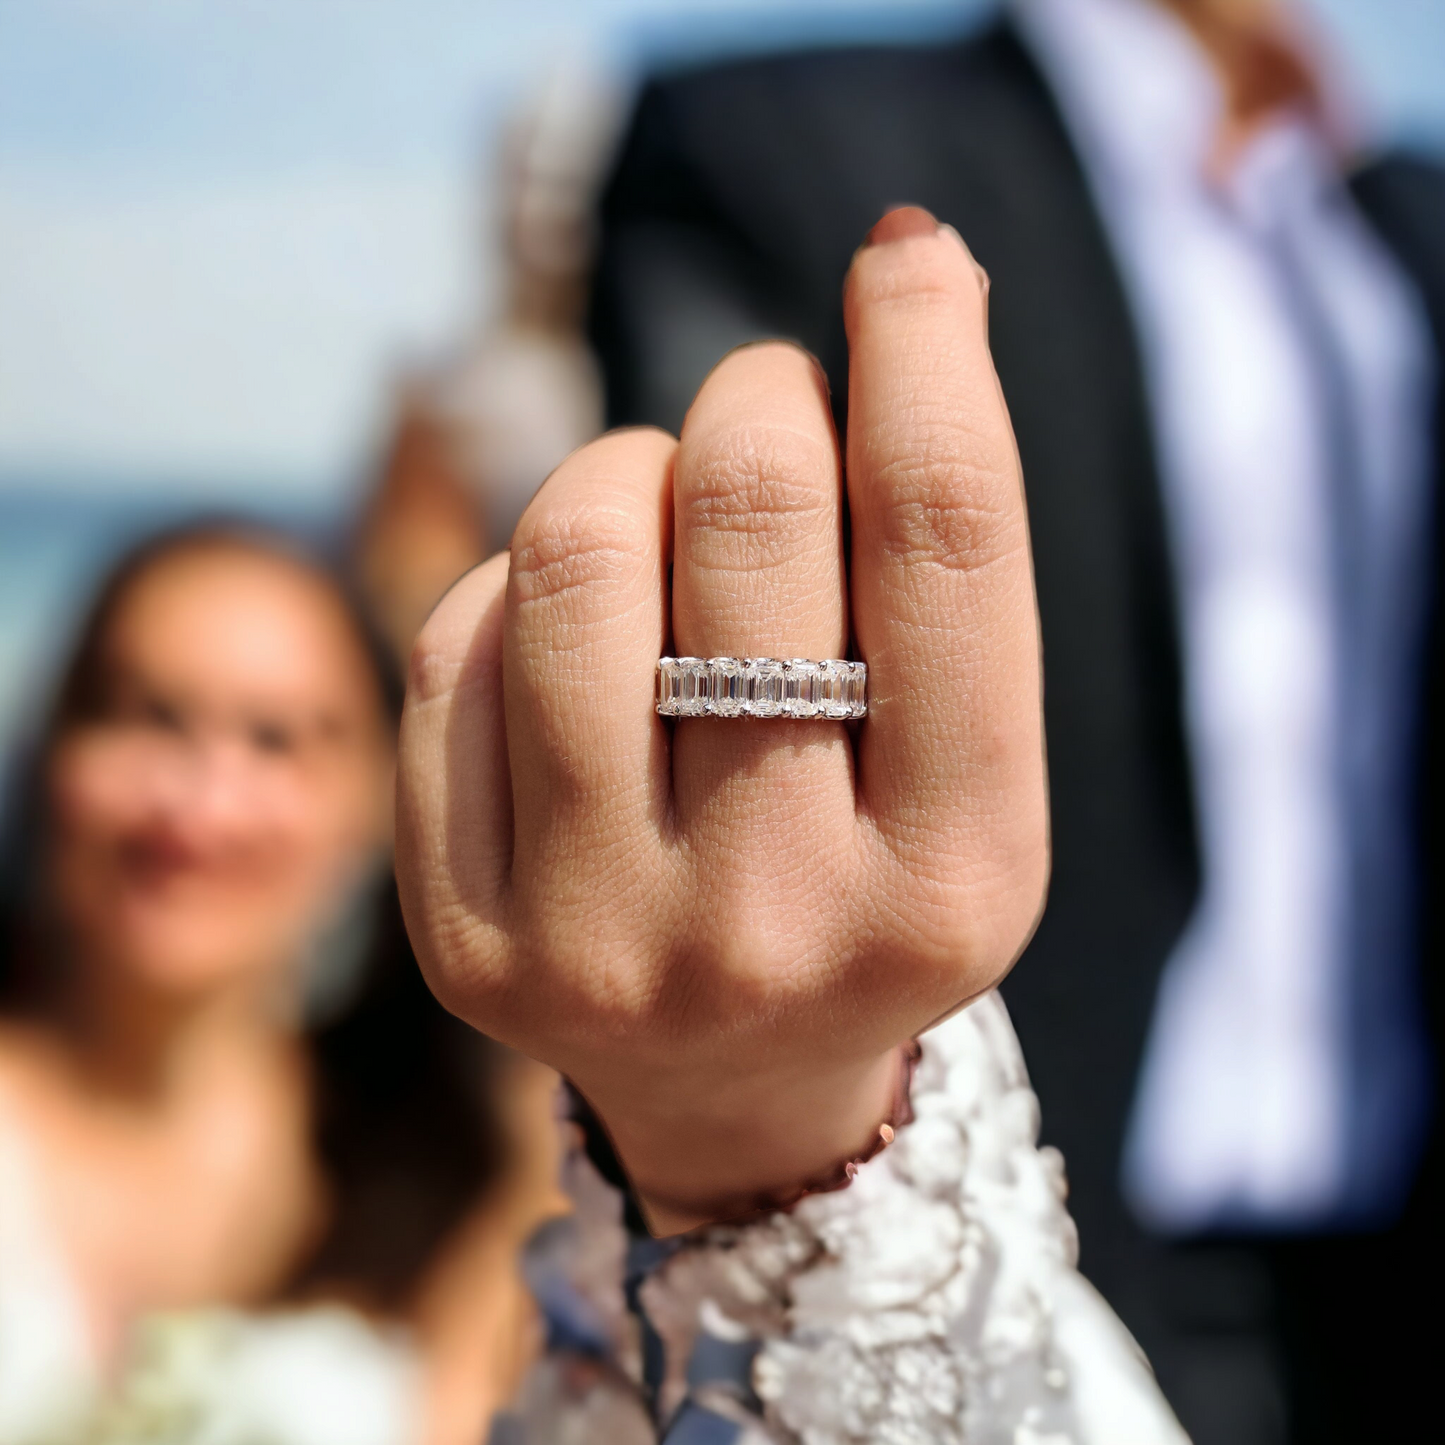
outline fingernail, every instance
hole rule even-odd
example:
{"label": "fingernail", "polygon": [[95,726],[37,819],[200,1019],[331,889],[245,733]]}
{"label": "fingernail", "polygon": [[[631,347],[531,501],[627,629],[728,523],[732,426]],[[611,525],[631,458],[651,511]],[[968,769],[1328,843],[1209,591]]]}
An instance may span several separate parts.
{"label": "fingernail", "polygon": [[939,226],[940,233],[945,234],[953,240],[962,248],[967,252],[968,248],[961,235],[955,227],[950,224],[944,223]]}
{"label": "fingernail", "polygon": [[950,224],[942,223],[938,228],[939,233],[951,239],[968,257],[972,264],[982,286],[987,287],[988,281],[987,274],[977,261],[969,247],[958,230]]}
{"label": "fingernail", "polygon": [[904,206],[889,211],[870,230],[864,242],[865,246],[879,245],[910,238],[938,234],[939,225],[935,217],[926,209],[916,206]]}
{"label": "fingernail", "polygon": [[968,257],[973,267],[979,285],[985,308],[985,320],[987,315],[987,303],[991,282],[988,273],[975,257],[959,232],[951,224],[939,224],[939,233],[952,239]]}

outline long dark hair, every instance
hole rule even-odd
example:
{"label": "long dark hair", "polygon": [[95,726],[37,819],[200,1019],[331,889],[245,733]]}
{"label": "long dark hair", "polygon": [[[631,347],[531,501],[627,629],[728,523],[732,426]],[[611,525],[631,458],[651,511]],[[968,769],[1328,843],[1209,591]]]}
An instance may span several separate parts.
{"label": "long dark hair", "polygon": [[[315,1089],[314,1148],[331,1190],[333,1208],[326,1231],[296,1269],[284,1292],[291,1299],[336,1292],[383,1312],[401,1306],[444,1239],[497,1180],[506,1163],[495,1100],[505,1067],[502,1051],[443,1010],[427,989],[410,949],[390,868],[357,907],[366,928],[359,961],[342,1001],[305,1030]],[[0,1013],[40,1007],[50,969],[37,866],[48,829],[43,766],[58,738],[99,709],[107,634],[117,610],[135,585],[156,567],[188,551],[236,549],[289,560],[324,582],[339,600],[371,667],[389,725],[399,721],[402,690],[392,656],[344,577],[284,535],[248,524],[210,522],[168,530],[129,552],[103,582],[83,622],[30,766],[22,775],[0,861]]]}

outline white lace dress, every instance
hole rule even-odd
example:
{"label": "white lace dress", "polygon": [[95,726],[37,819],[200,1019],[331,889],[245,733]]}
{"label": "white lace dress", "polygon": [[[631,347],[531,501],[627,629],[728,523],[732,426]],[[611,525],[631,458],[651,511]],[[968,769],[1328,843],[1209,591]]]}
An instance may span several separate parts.
{"label": "white lace dress", "polygon": [[420,1396],[416,1360],[404,1339],[377,1330],[352,1311],[330,1307],[251,1315],[225,1310],[200,1310],[144,1319],[136,1326],[120,1379],[103,1389],[90,1345],[81,1298],[48,1223],[32,1153],[0,1097],[0,1445],[312,1445],[414,1445],[420,1430]]}
{"label": "white lace dress", "polygon": [[[629,1332],[620,1299],[598,1285],[597,1259],[622,1257],[619,1199],[574,1160],[574,1176],[583,1182],[572,1259],[593,1262],[589,1279],[572,1270],[573,1299],[597,1333],[611,1333],[613,1358],[667,1445],[1110,1445],[1188,1445],[1139,1349],[1112,1312],[1076,1269],[1076,1235],[1065,1205],[1063,1162],[1055,1150],[1038,1148],[1038,1108],[1005,1007],[990,994],[925,1036],[913,1091],[915,1120],[842,1191],[805,1198],[791,1213],[739,1227],[719,1227],[690,1238],[644,1274],[632,1245],[640,1336]],[[525,1412],[505,1438],[551,1445],[551,1435],[529,1430]],[[577,1401],[595,1410],[598,1392],[617,1392],[617,1378],[598,1377]]]}
{"label": "white lace dress", "polygon": [[80,1300],[45,1217],[31,1153],[4,1100],[0,1096],[0,1445],[29,1445],[78,1420],[92,1398],[96,1385]]}

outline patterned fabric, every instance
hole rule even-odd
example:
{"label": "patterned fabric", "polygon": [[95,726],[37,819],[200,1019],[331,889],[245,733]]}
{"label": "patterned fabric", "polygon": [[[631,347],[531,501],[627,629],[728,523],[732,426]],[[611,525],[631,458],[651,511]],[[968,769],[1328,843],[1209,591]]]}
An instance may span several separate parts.
{"label": "patterned fabric", "polygon": [[549,1356],[529,1380],[518,1412],[497,1424],[493,1445],[557,1445],[575,1440],[620,1445],[1113,1445],[1187,1445],[1132,1339],[1075,1269],[1076,1249],[1059,1155],[1037,1146],[1038,1108],[1002,1001],[989,994],[925,1037],[913,1089],[914,1120],[841,1191],[806,1197],[790,1212],[662,1242],[627,1232],[623,1194],[604,1180],[579,1140],[565,1167],[577,1212],[539,1237],[529,1254],[528,1276],[551,1325]]}

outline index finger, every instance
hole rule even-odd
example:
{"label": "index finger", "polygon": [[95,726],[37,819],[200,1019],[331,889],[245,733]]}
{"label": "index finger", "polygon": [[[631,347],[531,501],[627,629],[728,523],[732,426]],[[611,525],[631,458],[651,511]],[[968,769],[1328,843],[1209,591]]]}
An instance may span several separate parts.
{"label": "index finger", "polygon": [[1023,855],[1039,853],[1045,833],[1038,634],[1022,477],[1010,423],[987,345],[985,279],[956,233],[914,207],[886,215],[854,259],[844,294],[850,357],[847,471],[853,534],[851,589],[857,645],[869,668],[869,714],[859,742],[859,804],[890,849],[916,872],[977,885],[995,868],[1000,881],[1018,877]]}

